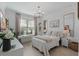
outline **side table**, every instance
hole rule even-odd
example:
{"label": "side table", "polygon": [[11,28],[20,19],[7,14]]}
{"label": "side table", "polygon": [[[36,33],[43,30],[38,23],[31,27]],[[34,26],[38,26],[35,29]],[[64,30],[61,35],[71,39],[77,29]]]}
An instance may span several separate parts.
{"label": "side table", "polygon": [[63,37],[61,40],[62,42],[62,46],[68,47],[68,41],[67,37]]}

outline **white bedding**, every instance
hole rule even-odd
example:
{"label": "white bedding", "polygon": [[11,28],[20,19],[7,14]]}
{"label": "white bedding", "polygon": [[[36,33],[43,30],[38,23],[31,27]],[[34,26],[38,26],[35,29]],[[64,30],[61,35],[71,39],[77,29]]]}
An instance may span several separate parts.
{"label": "white bedding", "polygon": [[[55,36],[52,36],[54,37],[44,35],[42,36],[38,35],[38,36],[33,37],[32,41],[32,45],[38,49],[42,52],[45,54],[43,55],[49,55],[49,52],[48,51],[52,48],[56,46],[59,46],[59,42],[60,38]],[[47,43],[47,41],[48,41],[48,42]]]}
{"label": "white bedding", "polygon": [[39,35],[34,37],[37,38],[46,42],[51,42],[52,41],[52,37],[51,36],[43,35],[44,36]]}

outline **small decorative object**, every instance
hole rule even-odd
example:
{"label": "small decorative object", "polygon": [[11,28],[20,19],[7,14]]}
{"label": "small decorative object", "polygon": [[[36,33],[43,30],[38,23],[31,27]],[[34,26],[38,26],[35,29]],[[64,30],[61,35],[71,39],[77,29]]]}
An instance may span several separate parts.
{"label": "small decorative object", "polygon": [[44,21],[44,30],[46,30],[46,23],[47,23],[45,19]]}
{"label": "small decorative object", "polygon": [[39,31],[41,31],[41,23],[39,23]]}
{"label": "small decorative object", "polygon": [[43,31],[44,29],[44,34],[46,34],[47,30],[47,22],[48,21],[44,20],[44,27]]}
{"label": "small decorative object", "polygon": [[3,51],[5,52],[11,49],[11,44],[10,39],[3,39]]}
{"label": "small decorative object", "polygon": [[11,48],[11,39],[12,39],[14,35],[10,30],[7,30],[3,32],[0,32],[0,36],[3,40],[3,45],[2,50],[5,52],[10,50]]}

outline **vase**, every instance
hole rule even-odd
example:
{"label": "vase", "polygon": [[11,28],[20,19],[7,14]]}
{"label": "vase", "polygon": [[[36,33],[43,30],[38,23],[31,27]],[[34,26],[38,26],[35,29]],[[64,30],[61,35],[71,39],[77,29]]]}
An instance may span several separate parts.
{"label": "vase", "polygon": [[3,39],[3,50],[2,48],[3,52],[9,51],[11,48],[11,43],[10,39]]}

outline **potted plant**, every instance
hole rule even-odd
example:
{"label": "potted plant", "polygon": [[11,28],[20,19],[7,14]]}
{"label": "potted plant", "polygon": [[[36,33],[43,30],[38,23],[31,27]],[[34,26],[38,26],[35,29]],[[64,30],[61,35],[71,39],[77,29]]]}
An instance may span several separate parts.
{"label": "potted plant", "polygon": [[12,40],[14,35],[10,30],[6,30],[2,32],[0,32],[0,37],[3,41],[2,48],[3,51],[5,52],[11,49],[11,38]]}

